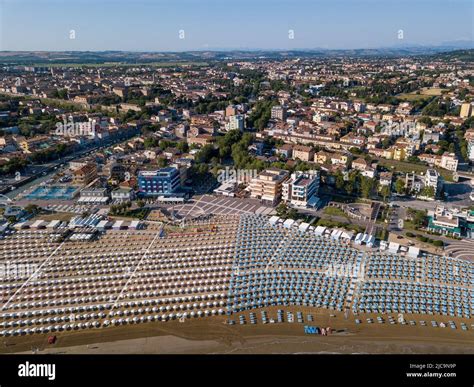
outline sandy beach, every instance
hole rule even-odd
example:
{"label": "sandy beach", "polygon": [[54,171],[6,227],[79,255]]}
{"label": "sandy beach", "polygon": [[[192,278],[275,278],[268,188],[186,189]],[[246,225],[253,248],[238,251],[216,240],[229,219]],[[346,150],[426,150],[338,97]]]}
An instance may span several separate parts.
{"label": "sandy beach", "polygon": [[[314,317],[314,322],[302,324],[296,323],[262,324],[260,319],[257,325],[225,325],[226,318],[221,316],[202,319],[185,320],[182,324],[178,321],[158,322],[85,331],[58,333],[56,345],[47,345],[47,336],[26,336],[4,339],[1,349],[1,353],[32,353],[32,348],[39,348],[38,354],[219,354],[233,354],[334,353],[413,354],[417,353],[428,354],[444,353],[455,354],[474,353],[474,331],[461,331],[459,324],[462,320],[437,316],[407,315],[407,320],[416,320],[417,326],[367,323],[366,318],[371,317],[375,319],[377,315],[368,315],[358,316],[363,322],[359,325],[355,324],[353,315],[345,319],[343,314],[309,308],[285,308],[285,310],[302,311],[305,316],[310,312]],[[331,336],[309,335],[304,333],[304,325],[325,327],[330,326],[335,330]],[[430,320],[440,322],[455,321],[458,329],[431,327]],[[265,308],[270,316],[276,315],[277,308]],[[428,326],[424,327],[419,324],[420,319],[426,321]],[[469,320],[463,321],[469,326]],[[261,312],[256,311],[258,317]]]}

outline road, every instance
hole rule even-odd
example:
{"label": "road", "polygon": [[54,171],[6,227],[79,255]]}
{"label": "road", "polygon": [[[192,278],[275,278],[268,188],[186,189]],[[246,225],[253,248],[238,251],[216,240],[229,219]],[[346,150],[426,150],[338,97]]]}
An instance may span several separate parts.
{"label": "road", "polygon": [[[91,144],[92,146],[82,149],[62,158],[46,164],[38,165],[29,165],[26,169],[28,173],[29,170],[31,174],[39,176],[35,179],[27,183],[23,184],[16,189],[4,194],[9,198],[13,199],[26,190],[31,187],[49,179],[55,175],[63,164],[65,165],[72,160],[85,156],[114,145],[126,140],[122,137],[108,142],[105,144]],[[50,171],[45,175],[40,175],[46,171]]]}

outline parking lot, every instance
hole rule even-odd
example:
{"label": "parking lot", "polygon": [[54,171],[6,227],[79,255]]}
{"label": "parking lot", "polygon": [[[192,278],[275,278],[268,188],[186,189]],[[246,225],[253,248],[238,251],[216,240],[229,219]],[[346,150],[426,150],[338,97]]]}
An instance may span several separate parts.
{"label": "parking lot", "polygon": [[210,195],[203,195],[201,196],[195,196],[194,199],[187,203],[170,206],[166,206],[169,211],[174,211],[177,216],[187,218],[192,218],[197,216],[210,214],[223,215],[257,214],[270,215],[275,212],[274,208],[262,205],[258,200],[250,199],[243,199],[227,197],[218,197]]}

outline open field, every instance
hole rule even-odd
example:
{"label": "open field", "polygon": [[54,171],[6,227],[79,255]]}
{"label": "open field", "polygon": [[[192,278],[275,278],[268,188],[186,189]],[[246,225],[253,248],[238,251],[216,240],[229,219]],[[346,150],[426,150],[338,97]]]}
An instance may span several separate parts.
{"label": "open field", "polygon": [[398,98],[402,100],[409,101],[422,100],[429,99],[434,96],[438,96],[442,95],[443,90],[444,91],[448,89],[436,88],[423,88],[418,91],[416,91],[409,93],[405,93],[397,95],[397,99]]}
{"label": "open field", "polygon": [[336,207],[327,207],[324,209],[324,213],[327,215],[341,216],[347,218],[348,218],[348,215],[342,210]]}

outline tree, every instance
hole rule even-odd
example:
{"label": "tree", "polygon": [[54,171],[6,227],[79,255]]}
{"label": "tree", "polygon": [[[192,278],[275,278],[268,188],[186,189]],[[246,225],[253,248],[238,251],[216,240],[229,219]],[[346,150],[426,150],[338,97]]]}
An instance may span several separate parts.
{"label": "tree", "polygon": [[163,157],[159,157],[158,159],[157,157],[157,162],[159,167],[162,168],[166,167],[168,165],[168,161],[167,159]]}
{"label": "tree", "polygon": [[157,146],[158,146],[159,141],[155,138],[151,137],[149,137],[144,140],[144,146],[146,149],[153,148]]}
{"label": "tree", "polygon": [[380,192],[381,196],[383,197],[383,201],[385,202],[388,196],[389,197],[391,193],[391,191],[390,186],[386,185],[385,185],[381,187]]}
{"label": "tree", "polygon": [[426,221],[426,211],[413,209],[414,208],[408,208],[407,213],[408,216],[412,219],[414,224],[416,227],[420,227],[424,225]]}
{"label": "tree", "polygon": [[33,215],[37,213],[39,211],[39,207],[37,205],[33,204],[28,204],[24,209],[26,213],[30,214],[28,215]]}
{"label": "tree", "polygon": [[288,214],[288,218],[292,219],[296,219],[298,217],[298,213],[296,209],[292,208],[290,210],[289,208]]}
{"label": "tree", "polygon": [[404,194],[406,190],[405,184],[402,179],[398,179],[395,183],[395,189],[398,194]]}
{"label": "tree", "polygon": [[287,218],[288,208],[285,203],[281,202],[276,208],[276,212],[278,216],[282,218]]}
{"label": "tree", "polygon": [[351,171],[349,174],[348,179],[345,183],[345,190],[348,195],[356,194],[359,192],[360,186],[360,175],[358,171]]}
{"label": "tree", "polygon": [[434,187],[430,186],[426,186],[421,190],[420,194],[421,196],[433,198],[435,197],[435,191]]}
{"label": "tree", "polygon": [[211,159],[216,153],[216,151],[213,146],[209,144],[202,147],[200,151],[195,155],[195,159],[196,163],[208,163]]}
{"label": "tree", "polygon": [[184,153],[188,152],[189,148],[188,144],[184,141],[180,141],[182,142],[178,142],[177,147],[182,153]]}
{"label": "tree", "polygon": [[372,194],[376,184],[374,179],[363,176],[362,176],[360,181],[361,183],[361,192],[363,197],[366,198],[370,198],[371,194]]}
{"label": "tree", "polygon": [[336,183],[336,189],[339,190],[343,190],[345,185],[344,177],[342,173],[339,171],[336,175],[336,180],[335,185]]}

